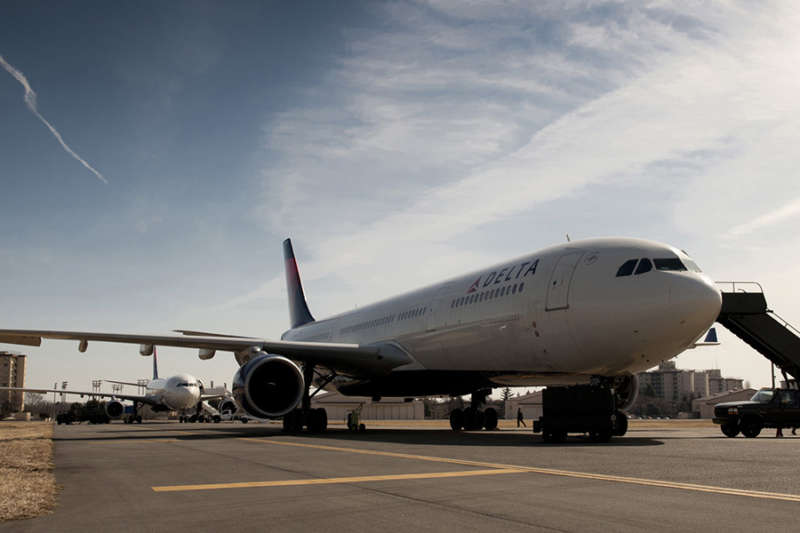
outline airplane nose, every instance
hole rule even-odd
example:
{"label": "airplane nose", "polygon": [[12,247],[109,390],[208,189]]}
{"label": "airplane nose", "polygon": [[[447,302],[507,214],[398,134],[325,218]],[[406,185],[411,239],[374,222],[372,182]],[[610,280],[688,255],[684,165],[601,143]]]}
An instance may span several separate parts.
{"label": "airplane nose", "polygon": [[700,329],[710,327],[717,318],[721,308],[722,300],[721,293],[711,280],[698,276],[679,276],[670,287],[670,306],[680,313],[682,319],[688,323],[697,324]]}
{"label": "airplane nose", "polygon": [[191,390],[187,389],[183,389],[182,400],[184,407],[187,408],[193,407],[197,402],[196,399],[196,394]]}

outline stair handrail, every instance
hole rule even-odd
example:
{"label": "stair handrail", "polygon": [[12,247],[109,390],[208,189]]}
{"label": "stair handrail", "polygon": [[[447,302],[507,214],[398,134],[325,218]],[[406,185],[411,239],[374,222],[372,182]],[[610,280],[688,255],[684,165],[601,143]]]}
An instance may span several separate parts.
{"label": "stair handrail", "polygon": [[[724,285],[728,285],[731,287],[731,291],[722,291],[725,292],[734,292],[732,293],[741,292],[746,293],[751,292],[755,292],[763,294],[764,292],[763,288],[760,283],[753,281],[715,281],[715,284],[719,286]],[[745,289],[749,286],[750,287],[755,287],[759,290],[755,291],[748,291]],[[739,288],[737,292],[737,284]]]}
{"label": "stair handrail", "polygon": [[772,310],[767,310],[767,312],[777,319],[777,321],[783,325],[786,328],[792,331],[796,335],[800,338],[800,330],[792,325],[785,319]]}

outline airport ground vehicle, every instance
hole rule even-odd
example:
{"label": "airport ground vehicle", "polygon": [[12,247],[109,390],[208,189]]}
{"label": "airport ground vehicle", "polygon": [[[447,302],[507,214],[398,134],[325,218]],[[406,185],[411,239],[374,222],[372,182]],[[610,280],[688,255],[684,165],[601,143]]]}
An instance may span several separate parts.
{"label": "airport ground vehicle", "polygon": [[84,422],[85,421],[91,424],[101,424],[110,423],[111,419],[106,411],[105,404],[94,400],[90,400],[85,404],[77,403],[73,403],[68,412],[57,414],[56,419],[57,424],[68,424]]}
{"label": "airport ground vehicle", "polygon": [[800,389],[772,389],[766,388],[758,391],[749,401],[729,402],[721,403],[715,406],[713,422],[720,425],[723,433],[728,437],[736,437],[740,432],[746,437],[752,438],[758,436],[763,428],[793,428],[800,427]]}
{"label": "airport ground vehicle", "polygon": [[627,430],[627,416],[617,408],[613,390],[600,386],[576,386],[574,387],[548,387],[543,392],[543,416],[534,422],[533,433],[542,432],[544,442],[559,442],[564,440],[568,433],[586,433],[595,442],[607,442],[613,435],[624,435]]}

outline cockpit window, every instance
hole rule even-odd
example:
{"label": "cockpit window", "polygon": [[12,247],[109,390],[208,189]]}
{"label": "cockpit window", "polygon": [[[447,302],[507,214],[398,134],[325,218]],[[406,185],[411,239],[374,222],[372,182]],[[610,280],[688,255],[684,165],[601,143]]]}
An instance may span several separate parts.
{"label": "cockpit window", "polygon": [[700,268],[693,260],[689,259],[683,259],[682,262],[687,266],[689,270],[699,273],[702,273],[702,270]]}
{"label": "cockpit window", "polygon": [[651,271],[653,266],[650,260],[646,258],[642,258],[635,272],[636,276],[637,275]]}
{"label": "cockpit window", "polygon": [[630,259],[624,263],[617,271],[616,277],[628,276],[632,274],[638,260],[639,259]]}
{"label": "cockpit window", "polygon": [[183,382],[178,384],[178,387],[193,387],[197,385],[194,383],[187,382]]}
{"label": "cockpit window", "polygon": [[654,259],[655,267],[657,270],[664,271],[686,271],[687,269],[679,258],[663,258],[661,259]]}

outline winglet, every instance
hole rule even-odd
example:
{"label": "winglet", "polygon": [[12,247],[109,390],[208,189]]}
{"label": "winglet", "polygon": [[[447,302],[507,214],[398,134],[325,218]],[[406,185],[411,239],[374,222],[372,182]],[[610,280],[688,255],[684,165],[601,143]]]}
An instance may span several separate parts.
{"label": "winglet", "polygon": [[698,341],[688,347],[688,349],[692,349],[698,347],[720,345],[715,327],[710,328],[702,341]]}
{"label": "winglet", "polygon": [[287,238],[283,243],[283,249],[284,255],[286,280],[289,303],[289,307],[291,328],[295,328],[304,324],[315,321],[309,310],[304,294],[297,265],[292,247],[291,240]]}

